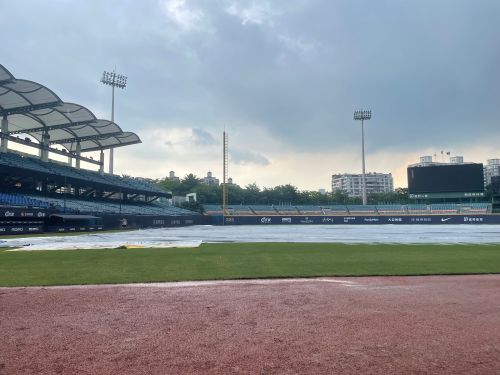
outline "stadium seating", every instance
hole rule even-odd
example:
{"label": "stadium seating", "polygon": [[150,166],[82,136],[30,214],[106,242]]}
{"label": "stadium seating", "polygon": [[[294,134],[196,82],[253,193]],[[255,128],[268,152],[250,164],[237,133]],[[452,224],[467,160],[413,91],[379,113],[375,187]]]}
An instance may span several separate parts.
{"label": "stadium seating", "polygon": [[48,203],[37,199],[24,196],[21,196],[16,194],[12,194],[0,193],[0,205],[11,206],[31,207],[36,208],[47,208],[49,207]]}
{"label": "stadium seating", "polygon": [[252,213],[251,209],[247,206],[243,205],[230,205],[227,209],[235,215],[251,215]]}
{"label": "stadium seating", "polygon": [[430,208],[428,205],[424,204],[409,204],[406,206],[409,214],[427,214],[431,213]]}
{"label": "stadium seating", "polygon": [[[222,213],[222,205],[208,204],[203,205],[206,214],[211,215],[221,215]],[[251,211],[250,214],[252,213]]]}
{"label": "stadium seating", "polygon": [[432,204],[430,205],[431,211],[431,213],[436,214],[454,214],[459,212],[459,207],[457,204],[445,203],[443,204]]}
{"label": "stadium seating", "polygon": [[48,197],[44,197],[25,195],[27,199],[37,200],[46,204],[46,207],[53,208],[60,211],[71,212],[99,214],[111,214],[121,213],[145,215],[193,215],[192,211],[187,210],[169,205],[165,203],[133,203],[135,204],[106,201],[87,200],[68,198],[68,199]]}
{"label": "stadium seating", "polygon": [[62,164],[53,161],[45,162],[39,159],[32,157],[24,156],[14,153],[0,153],[0,164],[8,166],[26,169],[42,173],[77,179],[89,182],[110,185],[119,188],[138,190],[153,193],[165,193],[165,191],[143,179],[106,174],[101,174],[97,172],[84,169],[78,169]]}
{"label": "stadium seating", "polygon": [[347,207],[344,205],[334,205],[330,206],[323,206],[322,209],[325,215],[347,215],[348,213]]}
{"label": "stadium seating", "polygon": [[296,207],[300,214],[309,215],[323,215],[324,213],[321,207],[320,206],[310,205],[300,205]]}
{"label": "stadium seating", "polygon": [[258,215],[274,215],[278,214],[278,212],[274,207],[273,205],[251,205],[249,206],[251,210],[251,211]]}
{"label": "stadium seating", "polygon": [[350,214],[354,215],[373,214],[377,214],[376,206],[370,205],[348,205],[347,208]]}
{"label": "stadium seating", "polygon": [[491,203],[471,203],[469,204],[461,204],[460,207],[460,211],[461,213],[482,214],[488,213],[492,211]]}
{"label": "stadium seating", "polygon": [[407,210],[406,206],[402,205],[395,204],[393,205],[378,205],[377,204],[376,209],[379,214],[406,214]]}
{"label": "stadium seating", "polygon": [[[228,213],[236,215],[373,215],[399,215],[448,214],[459,213],[484,214],[493,212],[491,203],[470,203],[466,204],[444,203],[430,205],[424,204],[397,204],[365,205],[337,205],[321,206],[308,205],[286,206],[259,205],[241,206],[238,205],[228,206]],[[218,215],[222,214],[222,207],[219,205],[204,205],[206,214],[213,215]]]}
{"label": "stadium seating", "polygon": [[290,205],[279,205],[273,207],[281,214],[288,215],[292,215],[299,214],[299,212],[298,207]]}

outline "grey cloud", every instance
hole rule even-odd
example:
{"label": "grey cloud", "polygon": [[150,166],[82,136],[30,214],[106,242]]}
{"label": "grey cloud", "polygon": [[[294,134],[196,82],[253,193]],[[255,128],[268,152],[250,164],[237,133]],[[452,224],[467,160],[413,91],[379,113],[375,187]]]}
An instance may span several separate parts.
{"label": "grey cloud", "polygon": [[200,128],[193,128],[192,131],[192,139],[194,144],[201,146],[209,146],[217,144],[217,142],[213,136],[208,132]]}
{"label": "grey cloud", "polygon": [[232,149],[229,153],[230,162],[239,165],[255,164],[256,165],[266,166],[270,164],[270,162],[264,155],[249,150],[239,149]]}
{"label": "grey cloud", "polygon": [[[384,149],[400,150],[427,147],[444,147],[448,144],[467,145],[474,138],[493,141],[500,133],[498,122],[500,115],[500,49],[496,48],[500,29],[500,2],[493,0],[421,0],[339,1],[321,0],[284,2],[268,1],[185,1],[179,18],[166,17],[164,1],[27,1],[5,0],[0,3],[0,14],[9,14],[0,25],[5,53],[1,62],[16,75],[46,84],[67,100],[80,103],[99,113],[109,114],[110,90],[98,84],[102,70],[114,68],[129,76],[128,87],[116,95],[116,120],[123,128],[141,133],[146,124],[191,124],[196,142],[211,142],[223,123],[230,123],[236,131],[247,124],[259,124],[289,148],[299,151],[322,151],[359,144],[359,126],[352,121],[352,111],[360,107],[372,109],[374,117],[367,125],[367,151],[372,152]],[[182,27],[178,22],[193,23],[197,27]]]}

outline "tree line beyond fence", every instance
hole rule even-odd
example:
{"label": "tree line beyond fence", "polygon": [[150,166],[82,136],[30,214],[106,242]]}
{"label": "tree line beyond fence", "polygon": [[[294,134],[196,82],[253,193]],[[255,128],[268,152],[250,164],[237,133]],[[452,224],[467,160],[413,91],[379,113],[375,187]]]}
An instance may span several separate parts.
{"label": "tree line beyond fence", "polygon": [[[244,187],[234,184],[228,185],[228,202],[232,205],[248,205],[261,204],[266,205],[270,204],[279,205],[316,205],[339,204],[361,204],[361,198],[355,197],[349,197],[345,191],[338,191],[323,193],[317,191],[301,190],[291,184],[260,188],[255,182]],[[192,174],[188,174],[184,178],[177,180],[172,180],[167,177],[153,181],[161,187],[173,193],[173,195],[184,196],[189,193],[196,193],[199,204],[218,203],[222,201],[222,185],[209,185],[203,184],[202,179]],[[408,202],[408,190],[405,188],[397,188],[394,192],[369,195],[368,200],[369,204],[386,203],[399,203],[403,204]]]}

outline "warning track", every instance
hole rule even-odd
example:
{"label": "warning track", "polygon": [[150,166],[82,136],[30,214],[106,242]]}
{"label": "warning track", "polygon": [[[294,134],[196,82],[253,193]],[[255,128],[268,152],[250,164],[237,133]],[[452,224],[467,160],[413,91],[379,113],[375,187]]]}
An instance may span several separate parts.
{"label": "warning track", "polygon": [[0,374],[112,373],[139,374],[192,373],[196,374],[245,373],[408,373],[491,374],[500,372],[500,275],[479,276],[342,278],[174,283],[107,286],[33,288],[0,288],[0,328],[3,338],[0,353]]}

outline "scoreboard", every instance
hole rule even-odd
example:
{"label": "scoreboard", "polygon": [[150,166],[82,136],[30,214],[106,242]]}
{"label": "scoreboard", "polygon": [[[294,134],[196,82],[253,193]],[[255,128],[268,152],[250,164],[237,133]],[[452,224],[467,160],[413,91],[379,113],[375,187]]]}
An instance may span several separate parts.
{"label": "scoreboard", "polygon": [[408,167],[407,172],[409,193],[412,198],[425,198],[437,195],[441,197],[449,196],[472,197],[484,195],[484,178],[483,165],[479,163],[468,163],[466,164],[452,164],[442,165],[416,166]]}

